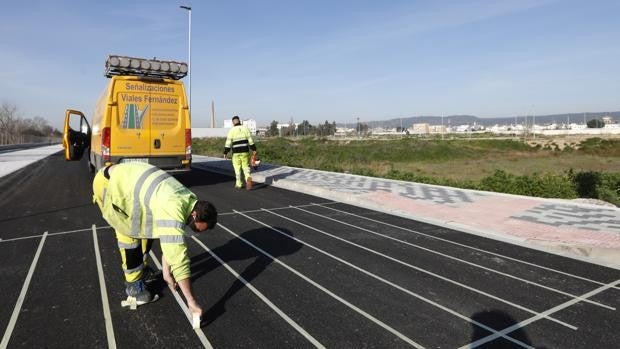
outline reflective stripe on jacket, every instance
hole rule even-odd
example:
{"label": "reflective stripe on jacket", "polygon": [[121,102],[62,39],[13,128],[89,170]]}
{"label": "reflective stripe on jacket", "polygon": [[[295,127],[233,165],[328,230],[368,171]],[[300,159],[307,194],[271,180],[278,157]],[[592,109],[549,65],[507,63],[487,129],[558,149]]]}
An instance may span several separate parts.
{"label": "reflective stripe on jacket", "polygon": [[249,130],[246,126],[240,125],[236,125],[229,131],[226,140],[224,153],[227,154],[232,148],[232,153],[238,153],[249,152],[251,148],[251,150],[256,150],[254,143]]}
{"label": "reflective stripe on jacket", "polygon": [[105,179],[103,168],[98,172],[93,183],[94,200],[100,207],[103,217],[118,233],[136,238],[159,239],[163,256],[171,267],[172,272],[176,280],[180,281],[190,276],[189,258],[184,240],[185,222],[197,201],[197,196],[184,186],[168,173],[152,165],[139,163],[125,163],[113,165],[109,180]]}

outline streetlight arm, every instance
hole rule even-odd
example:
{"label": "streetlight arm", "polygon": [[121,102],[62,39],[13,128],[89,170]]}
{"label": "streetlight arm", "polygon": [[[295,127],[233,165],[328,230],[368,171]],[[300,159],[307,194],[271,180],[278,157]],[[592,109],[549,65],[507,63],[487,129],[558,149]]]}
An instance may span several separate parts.
{"label": "streetlight arm", "polygon": [[182,5],[178,7],[188,10],[191,10],[191,7],[189,6],[184,6]]}

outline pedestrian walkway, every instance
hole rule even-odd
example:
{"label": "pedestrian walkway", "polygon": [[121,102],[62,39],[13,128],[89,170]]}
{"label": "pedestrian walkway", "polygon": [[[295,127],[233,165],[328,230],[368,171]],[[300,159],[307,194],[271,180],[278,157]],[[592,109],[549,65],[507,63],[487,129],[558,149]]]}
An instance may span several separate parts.
{"label": "pedestrian walkway", "polygon": [[[285,189],[296,191],[400,216],[495,239],[620,269],[620,208],[596,205],[567,200],[538,198],[498,193],[479,191],[346,174],[290,167],[261,164],[259,170],[251,174],[254,181]],[[193,156],[193,167],[230,175],[234,174],[230,160],[200,156]]]}

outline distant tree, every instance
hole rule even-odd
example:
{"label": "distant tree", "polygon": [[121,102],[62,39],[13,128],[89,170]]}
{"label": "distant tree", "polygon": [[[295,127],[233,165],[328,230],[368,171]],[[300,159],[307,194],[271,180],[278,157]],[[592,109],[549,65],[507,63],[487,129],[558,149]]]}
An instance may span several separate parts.
{"label": "distant tree", "polygon": [[18,138],[19,134],[21,120],[17,113],[17,108],[15,105],[4,102],[0,106],[0,144],[10,144],[17,143]]}
{"label": "distant tree", "polygon": [[598,119],[592,119],[587,122],[587,127],[590,128],[602,128],[604,127],[604,123],[602,120]]}
{"label": "distant tree", "polygon": [[304,135],[302,136],[312,135],[316,133],[316,127],[310,124],[307,120],[303,120],[301,124],[298,125],[297,129],[299,134]]}
{"label": "distant tree", "polygon": [[278,126],[278,122],[274,120],[271,123],[269,128],[266,133],[267,136],[278,136],[279,134]]}
{"label": "distant tree", "polygon": [[367,132],[369,128],[367,123],[360,123],[358,122],[356,126],[356,132],[359,132],[361,134]]}
{"label": "distant tree", "polygon": [[331,124],[326,120],[324,124],[319,124],[317,128],[318,135],[321,136],[327,136],[334,135],[336,131],[336,123],[334,122]]}

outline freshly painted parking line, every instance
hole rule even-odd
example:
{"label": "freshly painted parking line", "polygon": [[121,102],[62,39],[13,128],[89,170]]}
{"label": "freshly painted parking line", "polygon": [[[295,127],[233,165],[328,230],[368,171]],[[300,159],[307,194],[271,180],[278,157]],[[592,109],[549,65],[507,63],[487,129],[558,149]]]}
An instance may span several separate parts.
{"label": "freshly painted parking line", "polygon": [[[483,291],[449,279],[442,276],[397,259],[377,251],[358,244],[342,238],[293,219],[287,217],[265,209],[264,211],[308,228],[333,238],[364,250],[410,268],[447,282],[469,290],[487,297],[509,305],[518,309],[534,314],[538,315],[539,313],[533,310],[493,295]],[[548,320],[550,320],[560,324],[573,330],[577,330],[577,327],[552,317],[548,317]]]}
{"label": "freshly painted parking line", "polygon": [[[239,239],[275,262],[304,280],[340,302],[361,315],[365,317],[374,323],[388,331],[407,343],[416,348],[423,348],[422,346],[398,331],[351,303],[304,275],[300,272],[284,263],[256,245],[230,230],[225,229],[232,235]],[[267,227],[290,239],[291,237],[277,229],[267,226]],[[295,238],[291,239],[299,241],[297,242],[303,243]],[[244,215],[244,216],[253,220],[251,217]]]}
{"label": "freshly painted parking line", "polygon": [[[506,273],[490,268],[483,266],[449,255],[415,244],[367,229],[362,227],[357,227],[354,225],[329,218],[330,217],[320,216],[322,217],[339,223],[345,225],[361,230],[410,246],[435,254],[478,268],[485,270],[517,280],[560,294],[573,298],[579,299],[579,296],[550,287]],[[581,301],[612,310],[616,310],[616,308],[611,306],[587,299],[581,299]],[[315,215],[321,216],[314,212],[298,209]]]}
{"label": "freshly painted parking line", "polygon": [[504,335],[526,326],[534,322],[539,320],[544,316],[552,314],[575,304],[578,303],[580,298],[588,298],[600,293],[608,289],[615,287],[620,284],[620,279],[613,282],[586,293],[577,298],[568,301],[541,313],[541,314],[520,322],[493,334],[466,345],[460,348],[474,348],[498,338],[503,334]]}
{"label": "freshly painted parking line", "polygon": [[[190,325],[192,325],[192,317],[189,310],[187,306],[179,294],[176,290],[171,290],[174,297],[177,303],[178,304],[188,320]],[[205,349],[213,349],[213,347],[201,328],[194,329],[194,330]],[[162,270],[162,266],[157,256],[151,250],[149,254],[151,259],[156,265],[157,269],[161,271]]]}
{"label": "freshly painted parking line", "polygon": [[18,318],[22,306],[35,269],[41,253],[43,246],[47,237],[47,232],[45,232],[42,237],[30,267],[19,296],[15,306],[13,312],[2,339],[0,343],[0,349],[7,349],[9,341]]}
{"label": "freshly painted parking line", "polygon": [[[383,283],[401,291],[409,295],[421,300],[426,303],[434,306],[463,320],[472,324],[474,324],[492,333],[496,333],[497,331],[479,322],[461,314],[434,301],[407,289],[404,288],[384,278],[355,265],[326,251],[295,237],[292,237],[271,226],[249,216],[241,213],[241,215],[282,235],[290,239],[294,240],[319,252],[341,263],[350,267]],[[525,347],[530,348],[527,344],[521,342],[508,336],[500,336],[514,343]]]}
{"label": "freshly painted parking line", "polygon": [[[58,232],[54,233],[48,233],[47,236],[50,237],[58,235],[62,235],[74,233],[79,232],[85,232],[90,231],[93,229],[91,228],[87,228],[83,229],[79,229],[75,230]],[[24,237],[15,238],[3,239],[5,240],[0,239],[0,243],[14,241],[30,239],[39,238],[43,236],[39,234],[35,235],[32,235]]]}
{"label": "freshly painted parking line", "polygon": [[[599,285],[605,285],[605,283],[552,268],[533,263],[520,259],[501,254],[471,246],[421,232],[407,228],[391,224],[383,221],[377,220],[353,213],[346,211],[333,208],[325,205],[334,204],[339,204],[336,202],[332,202],[330,203],[314,203],[310,206],[316,206],[320,207],[352,216],[388,226],[420,235],[441,241],[451,244],[498,257],[531,266],[537,268],[549,271],[592,283]],[[617,285],[614,289],[620,289]],[[298,208],[303,206],[294,206]]]}
{"label": "freshly painted parking line", "polygon": [[92,230],[96,260],[97,269],[98,273],[100,290],[104,316],[105,322],[106,332],[108,344],[108,348],[112,349],[116,349],[116,343],[110,310],[108,299],[107,291],[103,271],[97,235],[97,230],[96,225],[92,225]]}
{"label": "freshly painted parking line", "polygon": [[[232,268],[202,242],[192,235],[192,239],[213,257],[223,266],[249,289],[259,298],[299,333],[317,348],[326,348],[322,344],[274,304],[257,289]],[[220,224],[218,226],[230,233],[233,231]]]}

